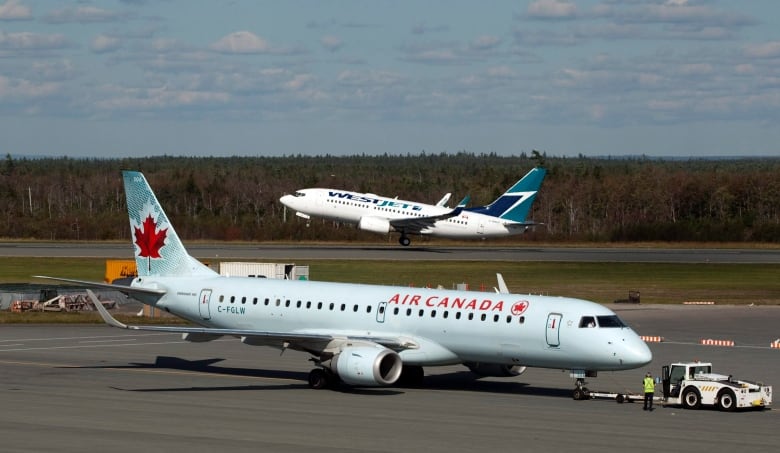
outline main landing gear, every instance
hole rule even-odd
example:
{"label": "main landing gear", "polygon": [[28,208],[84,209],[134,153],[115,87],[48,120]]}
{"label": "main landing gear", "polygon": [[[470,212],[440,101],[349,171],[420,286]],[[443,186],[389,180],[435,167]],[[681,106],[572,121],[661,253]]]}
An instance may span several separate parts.
{"label": "main landing gear", "polygon": [[329,370],[324,368],[313,368],[308,375],[308,383],[310,388],[315,389],[322,389],[331,387],[338,382],[338,377]]}
{"label": "main landing gear", "polygon": [[399,239],[399,244],[406,247],[407,245],[408,247],[411,243],[411,239],[410,241],[409,237],[404,234],[402,234]]}

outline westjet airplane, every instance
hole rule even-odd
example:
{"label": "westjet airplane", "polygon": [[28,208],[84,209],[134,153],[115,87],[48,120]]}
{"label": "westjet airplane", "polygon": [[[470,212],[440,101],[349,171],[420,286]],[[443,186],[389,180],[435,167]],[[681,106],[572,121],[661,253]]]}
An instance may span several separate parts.
{"label": "westjet airplane", "polygon": [[487,376],[517,376],[530,367],[569,369],[576,380],[575,397],[583,395],[583,378],[604,370],[628,370],[650,363],[652,356],[647,344],[612,311],[596,303],[572,298],[510,294],[503,284],[497,293],[221,276],[189,255],[141,172],[123,171],[138,276],[127,286],[53,277],[39,277],[121,291],[147,304],[193,322],[194,326],[138,326],[122,324],[110,315],[89,289],[88,293],[106,324],[125,329],[182,333],[184,340],[201,343],[226,336],[239,338],[241,343],[302,351],[311,354],[315,367],[307,377],[311,388],[322,388],[341,382],[355,386],[385,386],[400,383],[421,383],[424,367],[463,364],[477,374]]}
{"label": "westjet airplane", "polygon": [[465,208],[468,197],[452,210],[444,205],[449,198],[449,193],[435,205],[407,201],[370,194],[323,188],[313,188],[298,190],[295,194],[282,196],[279,200],[299,216],[308,220],[313,217],[354,224],[360,229],[381,234],[396,232],[400,233],[399,243],[404,246],[410,245],[409,235],[414,234],[457,239],[490,238],[520,234],[536,223],[525,221],[546,173],[544,168],[539,167],[531,170],[500,197],[487,206]]}

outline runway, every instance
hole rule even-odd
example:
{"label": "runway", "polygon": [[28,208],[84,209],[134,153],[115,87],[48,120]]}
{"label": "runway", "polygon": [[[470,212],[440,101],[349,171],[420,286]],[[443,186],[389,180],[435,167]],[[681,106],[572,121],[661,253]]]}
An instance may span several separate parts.
{"label": "runway", "polygon": [[[616,262],[681,263],[780,263],[780,249],[753,249],[707,248],[703,249],[675,248],[546,247],[529,244],[506,246],[475,242],[473,246],[447,246],[443,245],[402,247],[397,245],[299,245],[239,243],[185,243],[191,255],[201,259],[236,259],[261,261],[338,259],[361,260],[421,260],[440,261],[451,260],[529,262]],[[132,246],[128,243],[118,243],[16,242],[2,242],[0,246],[0,257],[87,257],[125,259],[132,257]]]}
{"label": "runway", "polygon": [[[587,452],[646,451],[718,452],[723,451],[775,452],[780,442],[780,410],[723,413],[708,409],[696,411],[659,407],[652,413],[641,411],[641,404],[572,400],[573,385],[567,371],[531,369],[519,377],[475,380],[463,367],[427,368],[424,388],[310,390],[304,381],[310,368],[305,354],[243,345],[233,338],[204,344],[187,343],[170,334],[128,332],[103,326],[37,325],[3,325],[0,330],[0,447],[5,452],[159,451],[376,452],[570,451]],[[657,375],[665,362],[695,359],[714,362],[716,370],[778,386],[780,382],[780,349],[769,349],[769,342],[779,337],[780,307],[647,306],[611,307],[641,335],[663,335],[665,343],[650,343],[655,360],[647,367]],[[602,374],[587,385],[593,390],[640,391],[644,369]],[[699,346],[698,339],[731,336],[737,347]]]}

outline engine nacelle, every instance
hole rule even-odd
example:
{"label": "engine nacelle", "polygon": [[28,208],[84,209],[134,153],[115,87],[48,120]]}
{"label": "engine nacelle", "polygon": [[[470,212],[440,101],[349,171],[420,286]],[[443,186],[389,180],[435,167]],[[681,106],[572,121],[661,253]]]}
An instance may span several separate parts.
{"label": "engine nacelle", "polygon": [[365,216],[360,219],[357,225],[358,229],[381,234],[387,234],[391,231],[391,227],[389,221],[384,218]]}
{"label": "engine nacelle", "polygon": [[334,356],[331,362],[331,369],[345,384],[361,386],[375,386],[390,385],[396,382],[400,376],[402,369],[402,360],[397,353],[387,348],[367,346],[355,346],[345,348],[339,353]]}
{"label": "engine nacelle", "polygon": [[527,366],[498,364],[490,363],[474,363],[473,362],[464,364],[474,373],[483,377],[510,377],[517,376],[526,371]]}

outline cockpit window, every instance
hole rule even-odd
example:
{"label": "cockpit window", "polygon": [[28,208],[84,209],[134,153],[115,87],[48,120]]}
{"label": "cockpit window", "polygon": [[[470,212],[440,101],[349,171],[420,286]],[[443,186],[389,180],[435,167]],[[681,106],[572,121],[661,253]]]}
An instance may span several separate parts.
{"label": "cockpit window", "polygon": [[596,319],[592,316],[583,316],[580,321],[579,326],[581,328],[592,328],[596,327]]}
{"label": "cockpit window", "polygon": [[599,326],[603,328],[621,328],[627,326],[615,315],[610,316],[597,316]]}
{"label": "cockpit window", "polygon": [[300,192],[295,192],[294,196],[297,197],[304,197],[306,194],[303,192],[302,192],[298,191]]}

